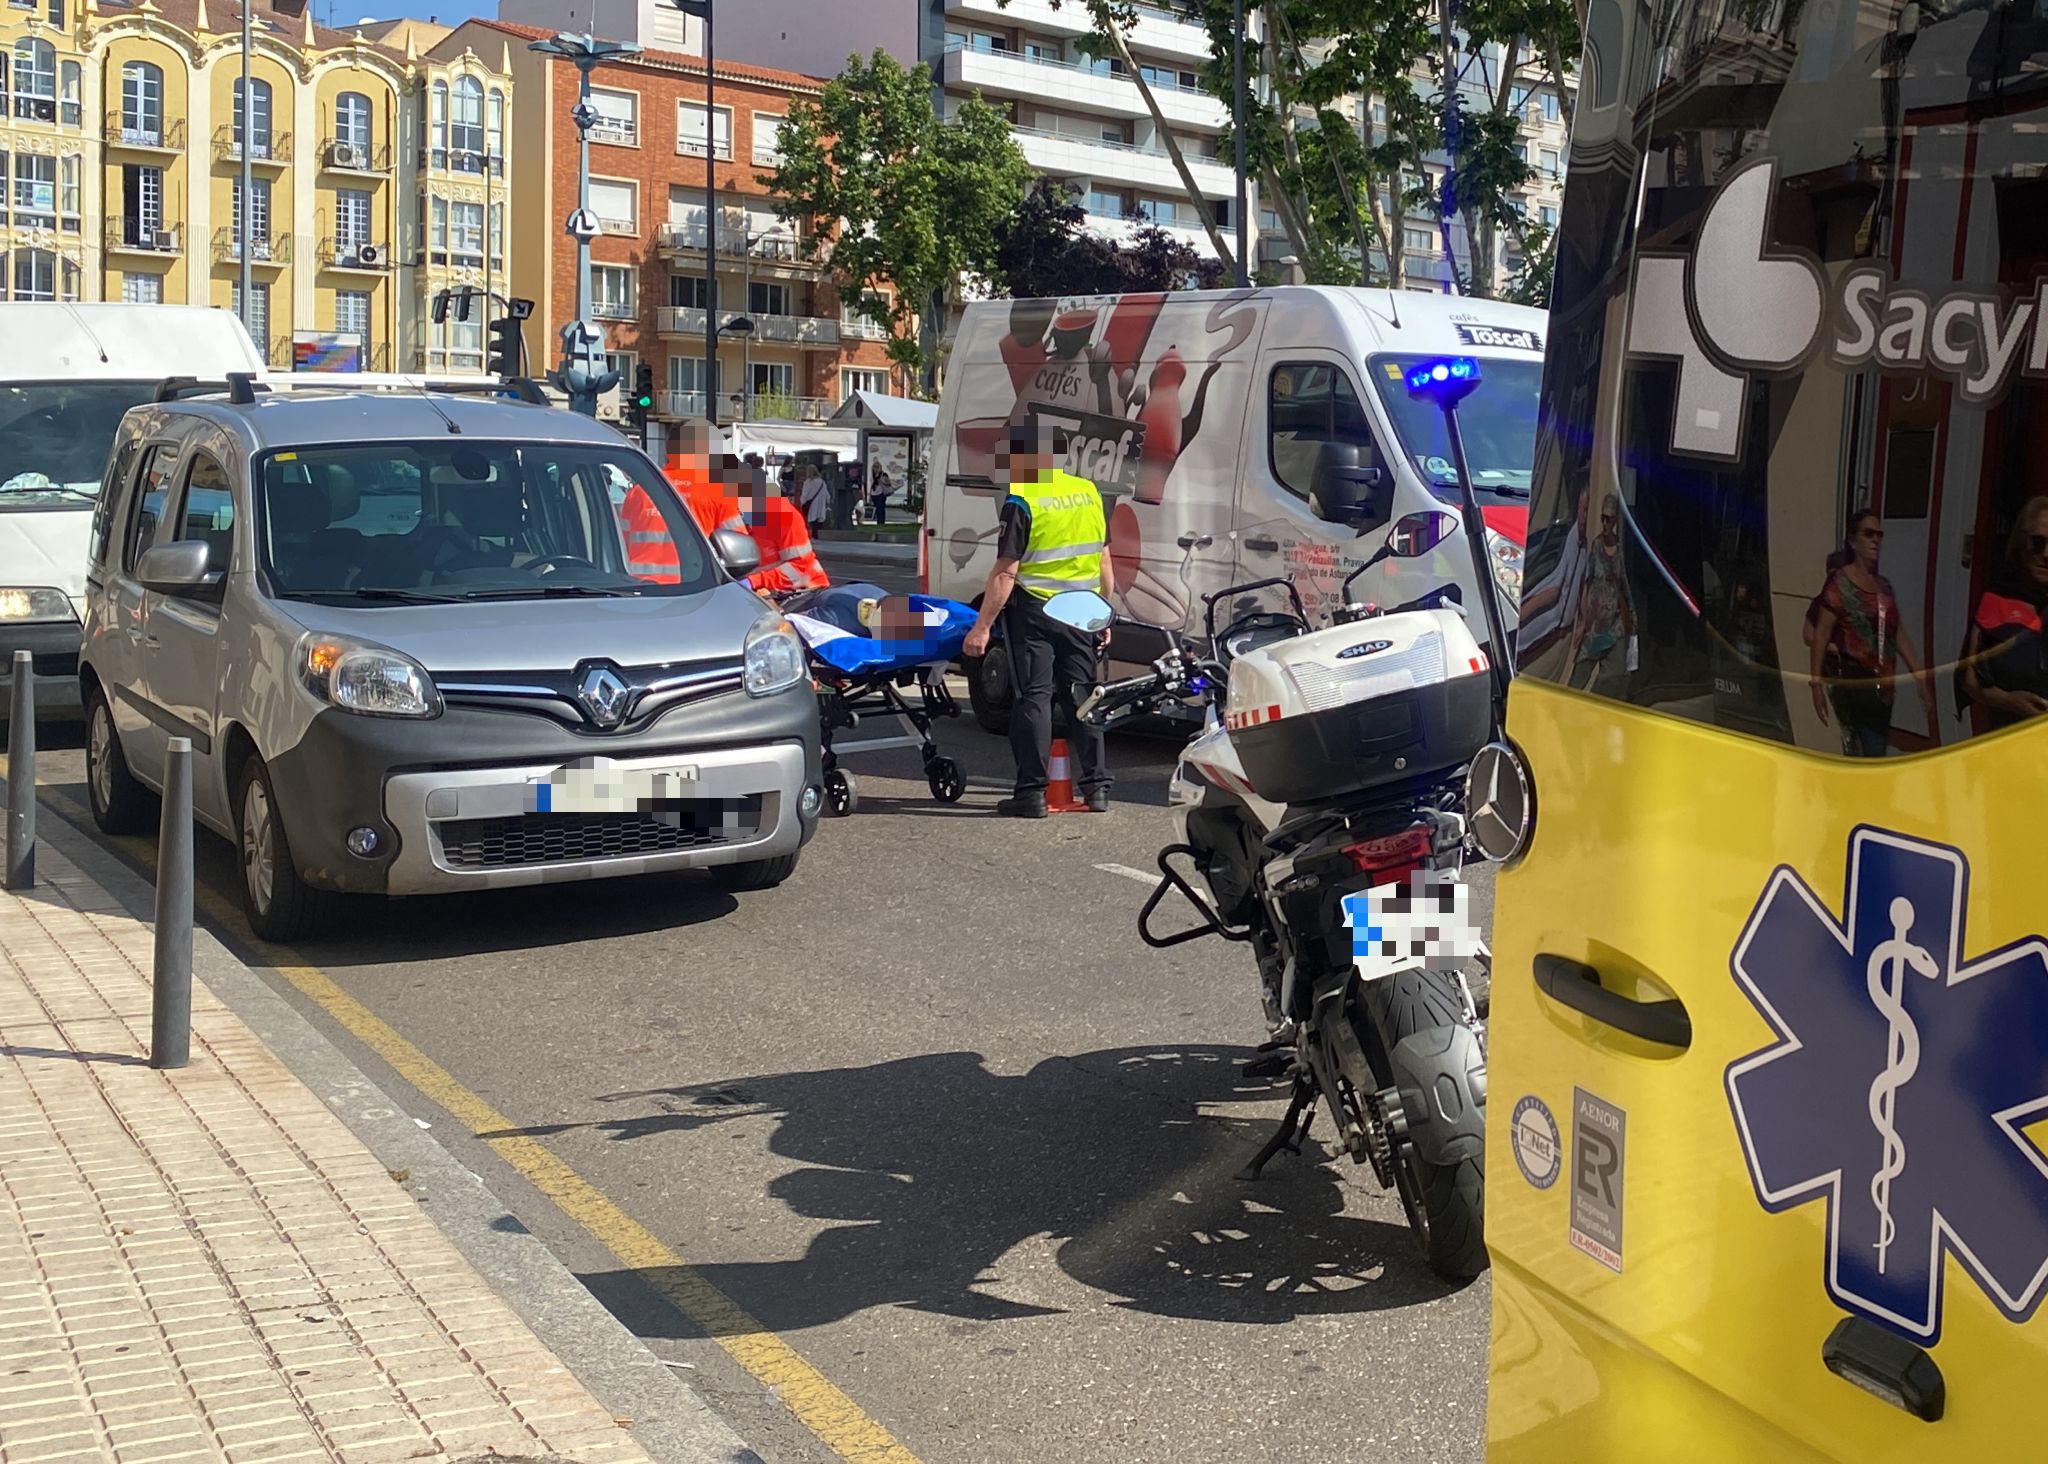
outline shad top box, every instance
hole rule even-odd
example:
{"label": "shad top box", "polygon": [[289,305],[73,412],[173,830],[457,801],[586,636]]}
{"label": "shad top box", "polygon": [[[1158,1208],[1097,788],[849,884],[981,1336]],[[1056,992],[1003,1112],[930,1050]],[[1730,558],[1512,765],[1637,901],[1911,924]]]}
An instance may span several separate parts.
{"label": "shad top box", "polygon": [[1450,771],[1470,760],[1491,734],[1491,686],[1485,659],[1461,616],[1446,609],[1388,615],[1274,643],[1232,661],[1225,725],[1248,779],[1260,798],[1283,803],[1321,802]]}

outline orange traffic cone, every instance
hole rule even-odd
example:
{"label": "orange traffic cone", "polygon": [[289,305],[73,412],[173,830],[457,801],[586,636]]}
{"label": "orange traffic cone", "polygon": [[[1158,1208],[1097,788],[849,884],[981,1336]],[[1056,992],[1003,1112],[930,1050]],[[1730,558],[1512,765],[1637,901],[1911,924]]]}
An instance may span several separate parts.
{"label": "orange traffic cone", "polygon": [[1055,737],[1051,742],[1049,764],[1049,785],[1047,791],[1047,808],[1049,813],[1088,812],[1086,801],[1077,797],[1072,780],[1070,751],[1065,739]]}

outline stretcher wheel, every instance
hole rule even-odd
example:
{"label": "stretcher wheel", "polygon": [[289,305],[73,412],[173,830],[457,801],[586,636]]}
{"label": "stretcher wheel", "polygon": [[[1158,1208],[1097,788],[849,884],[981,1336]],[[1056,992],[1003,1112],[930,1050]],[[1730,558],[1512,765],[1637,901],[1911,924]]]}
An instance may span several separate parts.
{"label": "stretcher wheel", "polygon": [[835,767],[825,773],[824,780],[826,811],[833,817],[846,817],[857,811],[859,803],[859,791],[857,781],[853,775]]}
{"label": "stretcher wheel", "polygon": [[963,771],[952,758],[941,756],[928,762],[925,768],[929,787],[934,797],[944,803],[956,803],[963,795],[966,787]]}

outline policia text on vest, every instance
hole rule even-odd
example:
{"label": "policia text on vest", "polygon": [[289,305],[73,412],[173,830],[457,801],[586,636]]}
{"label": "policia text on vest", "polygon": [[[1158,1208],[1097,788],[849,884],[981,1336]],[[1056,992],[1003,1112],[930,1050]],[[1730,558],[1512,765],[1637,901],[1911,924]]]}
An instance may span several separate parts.
{"label": "policia text on vest", "polygon": [[1098,645],[1094,637],[1051,620],[1042,609],[1044,602],[1064,590],[1098,590],[1107,597],[1114,590],[1106,552],[1106,519],[1100,495],[1092,483],[1053,466],[1057,445],[1039,436],[1042,428],[1020,423],[998,456],[997,476],[1006,486],[996,564],[987,581],[977,622],[964,646],[967,656],[985,656],[998,615],[1015,688],[1009,734],[1017,767],[1014,796],[998,803],[998,812],[1017,817],[1045,817],[1054,696],[1067,707],[1080,770],[1079,787],[1092,811],[1107,811],[1109,783],[1102,730],[1083,725],[1074,713],[1075,704],[1097,680]]}

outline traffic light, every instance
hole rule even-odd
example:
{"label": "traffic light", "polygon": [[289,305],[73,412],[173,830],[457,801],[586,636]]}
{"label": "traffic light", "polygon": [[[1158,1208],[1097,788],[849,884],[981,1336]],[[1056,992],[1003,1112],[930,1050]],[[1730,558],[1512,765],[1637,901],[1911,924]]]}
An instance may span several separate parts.
{"label": "traffic light", "polygon": [[521,376],[522,344],[521,323],[516,317],[507,316],[492,320],[488,327],[488,345],[487,372],[502,378]]}
{"label": "traffic light", "polygon": [[647,419],[655,404],[654,370],[650,364],[642,363],[636,367],[633,389],[629,404],[630,414],[636,429],[644,431]]}

